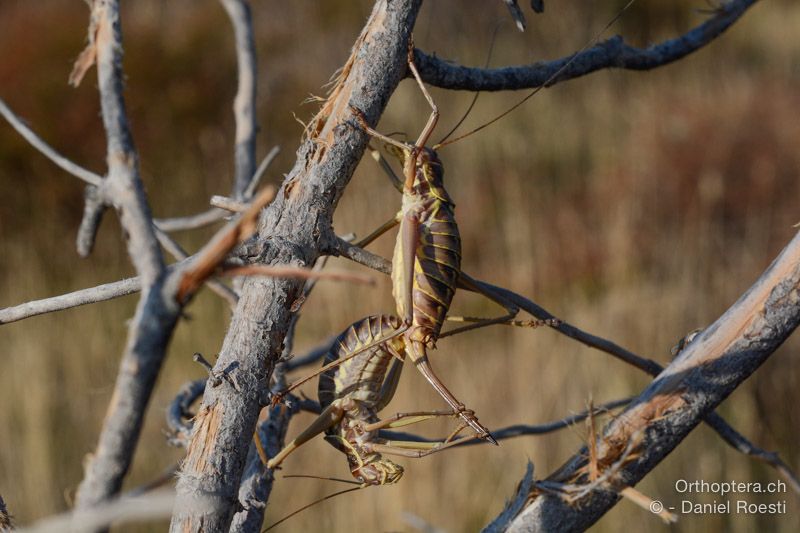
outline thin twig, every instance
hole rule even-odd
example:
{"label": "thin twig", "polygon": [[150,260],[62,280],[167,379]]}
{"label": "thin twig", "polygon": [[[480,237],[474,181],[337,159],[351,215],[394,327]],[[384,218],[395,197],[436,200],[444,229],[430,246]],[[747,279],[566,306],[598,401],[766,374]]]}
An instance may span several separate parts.
{"label": "thin twig", "polygon": [[52,148],[27,126],[6,104],[1,98],[0,100],[0,114],[11,124],[14,129],[34,147],[59,167],[67,172],[91,185],[101,187],[103,183],[103,177],[97,174],[87,170],[71,161]]}
{"label": "thin twig", "polygon": [[100,189],[93,185],[86,185],[84,195],[84,209],[83,214],[76,238],[76,246],[79,256],[86,258],[91,254],[102,217],[108,206]]}
{"label": "thin twig", "polygon": [[240,213],[246,211],[248,206],[246,202],[235,200],[226,196],[214,195],[211,198],[209,203],[216,208],[233,213]]}
{"label": "thin twig", "polygon": [[[592,414],[601,414],[628,404],[633,398],[627,398],[609,402],[588,410],[553,421],[536,425],[529,425],[517,424],[491,431],[493,436],[497,440],[503,440],[523,436],[548,434],[571,426],[586,419]],[[393,440],[408,440],[416,442],[442,442],[442,438],[429,438],[403,432],[381,430],[379,433],[381,437]],[[484,440],[476,440],[472,437],[465,437],[457,447],[485,444]]]}
{"label": "thin twig", "polygon": [[249,2],[245,0],[220,0],[233,26],[235,36],[238,73],[238,86],[233,106],[236,126],[235,143],[235,177],[233,189],[233,197],[240,200],[246,199],[245,192],[256,174],[256,137],[257,129],[256,116],[257,60]]}
{"label": "thin twig", "polygon": [[[27,528],[20,529],[19,532],[32,533],[55,533],[69,531],[92,531],[106,528],[112,524],[139,523],[162,519],[170,515],[175,502],[175,492],[170,489],[152,491],[139,496],[117,498],[87,509],[79,509],[44,519]],[[197,505],[212,509],[221,505],[220,501],[209,498],[201,498],[196,501]]]}
{"label": "thin twig", "polygon": [[[164,231],[157,227],[156,230],[156,235],[159,241],[166,251],[178,260],[182,260],[189,259],[189,254],[170,236]],[[217,279],[207,279],[205,283],[210,290],[225,300],[231,308],[235,307],[238,301],[238,296],[235,291]]]}
{"label": "thin twig", "polygon": [[[421,77],[428,84],[442,88],[455,90],[486,91],[514,90],[539,87],[545,84],[549,86],[607,68],[615,68],[635,70],[649,70],[677,61],[704,47],[734,24],[757,0],[728,0],[713,11],[715,15],[683,35],[643,49],[627,45],[622,38],[617,36],[600,43],[584,51],[551,61],[522,66],[489,69],[465,67],[415,49],[414,58]],[[550,79],[561,69],[565,69],[554,78]]]}
{"label": "thin twig", "polygon": [[0,325],[39,315],[104,301],[132,294],[141,290],[141,282],[138,276],[61,295],[28,302],[14,306],[0,309]]}
{"label": "thin twig", "polygon": [[122,44],[119,0],[95,0],[92,5],[90,29],[90,46],[96,59],[102,116],[107,142],[108,176],[103,185],[108,201],[114,205],[126,234],[129,255],[141,280],[143,290],[135,316],[132,320],[115,387],[95,452],[87,463],[84,478],[77,490],[77,507],[84,510],[108,499],[119,492],[123,479],[130,466],[144,419],[144,413],[160,370],[168,342],[181,310],[162,290],[167,270],[155,233],[152,218],[138,170],[137,155],[128,123],[123,95]]}
{"label": "thin twig", "polygon": [[[587,346],[602,351],[655,377],[665,369],[653,360],[641,357],[611,341],[584,331],[555,316],[534,302],[510,290],[472,278],[462,273],[472,283],[497,294],[538,319],[547,321],[551,328]],[[719,414],[712,412],[705,417],[704,421],[713,429],[730,445],[739,451],[773,466],[790,484],[800,495],[800,481],[796,473],[774,452],[768,452],[756,446],[727,423]],[[367,267],[387,275],[391,275],[391,262],[362,248],[336,238],[329,252],[352,260]]]}
{"label": "thin twig", "polygon": [[268,168],[280,152],[280,146],[274,146],[263,159],[244,192],[244,199],[248,200],[252,198]]}
{"label": "thin twig", "polygon": [[229,216],[229,212],[216,208],[212,208],[197,214],[180,217],[176,217],[155,219],[155,223],[162,231],[171,232],[189,230],[195,229],[211,225],[224,219]]}
{"label": "thin twig", "polygon": [[166,420],[169,431],[169,444],[186,448],[192,425],[190,421],[193,415],[190,411],[191,405],[201,397],[206,387],[206,378],[187,382],[169,405],[166,411]]}

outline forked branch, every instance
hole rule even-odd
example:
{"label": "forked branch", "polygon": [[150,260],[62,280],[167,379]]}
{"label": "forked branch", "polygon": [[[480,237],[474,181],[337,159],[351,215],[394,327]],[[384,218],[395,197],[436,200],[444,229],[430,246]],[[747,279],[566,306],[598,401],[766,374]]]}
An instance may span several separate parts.
{"label": "forked branch", "polygon": [[[618,490],[635,485],[684,439],[691,430],[709,414],[771,355],[794,330],[800,322],[800,233],[793,239],[750,289],[712,325],[704,330],[640,395],[625,411],[606,426],[596,443],[596,457],[604,464],[614,464],[627,444],[641,436],[635,451],[635,458],[622,464],[610,484]],[[616,492],[596,489],[572,504],[553,494],[540,494],[512,523],[508,531],[575,530],[586,529],[610,509],[619,499]],[[581,450],[546,480],[551,483],[568,484],[585,483],[587,479],[586,450]]]}
{"label": "forked branch", "polygon": [[446,61],[417,49],[415,53],[415,60],[423,80],[428,84],[446,89],[476,91],[514,90],[539,87],[545,84],[549,86],[607,68],[616,68],[632,70],[650,70],[679,60],[707,45],[733,25],[751,7],[760,0],[727,0],[714,10],[714,15],[704,22],[683,35],[645,48],[638,48],[625,43],[622,37],[616,36],[587,49],[560,59],[521,66],[490,69],[466,67]]}

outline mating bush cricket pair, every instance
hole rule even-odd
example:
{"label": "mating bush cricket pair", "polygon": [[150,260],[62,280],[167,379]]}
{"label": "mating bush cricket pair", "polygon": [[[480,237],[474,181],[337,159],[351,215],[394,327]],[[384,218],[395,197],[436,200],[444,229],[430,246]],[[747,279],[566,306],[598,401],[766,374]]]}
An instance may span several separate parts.
{"label": "mating bush cricket pair", "polygon": [[[395,225],[400,225],[392,262],[393,293],[401,319],[383,315],[364,319],[352,325],[338,338],[320,370],[294,383],[285,393],[320,374],[319,398],[323,412],[310,426],[268,463],[269,468],[277,467],[291,451],[323,431],[328,433],[327,439],[347,455],[353,475],[364,484],[393,484],[402,474],[402,468],[380,457],[381,452],[420,457],[447,447],[466,424],[474,429],[475,436],[496,444],[495,440],[474,414],[452,394],[432,369],[426,352],[439,340],[445,319],[474,323],[450,330],[447,335],[499,323],[529,326],[541,325],[540,321],[514,322],[518,308],[498,295],[484,290],[460,274],[461,243],[454,215],[454,204],[443,185],[443,166],[434,149],[425,146],[438,121],[439,112],[418,73],[413,61],[412,48],[409,53],[408,65],[433,111],[419,139],[411,146],[376,132],[367,125],[358,110],[352,110],[366,132],[386,143],[387,149],[403,163],[403,205],[398,215],[357,244],[364,247]],[[391,401],[406,354],[450,406],[452,410],[401,414],[380,422],[376,414]],[[384,442],[377,438],[376,431],[381,428],[404,426],[438,416],[460,416],[464,422],[445,441],[438,443]],[[482,293],[505,308],[507,313],[497,318],[448,317],[447,313],[457,286]]]}
{"label": "mating bush cricket pair", "polygon": [[[399,159],[403,167],[403,180],[393,177],[395,184],[402,184],[402,208],[396,216],[357,244],[363,247],[396,225],[400,225],[392,261],[393,294],[400,319],[384,315],[367,318],[355,323],[338,337],[320,370],[296,382],[274,400],[279,401],[285,393],[320,374],[319,395],[322,413],[310,426],[267,463],[270,469],[277,468],[292,451],[318,434],[325,431],[327,440],[347,456],[352,473],[362,487],[395,483],[402,475],[404,469],[381,454],[421,457],[477,437],[498,444],[473,413],[450,392],[431,368],[427,353],[441,337],[493,324],[539,326],[541,321],[520,322],[513,320],[519,309],[500,295],[485,289],[460,271],[461,243],[454,215],[454,204],[443,185],[443,167],[436,150],[466,137],[507,115],[561,75],[580,54],[575,55],[544,82],[499,116],[466,134],[446,142],[447,137],[431,148],[426,146],[439,118],[438,109],[423,83],[413,60],[413,45],[409,44],[408,67],[433,111],[416,143],[407,144],[377,132],[369,126],[359,110],[350,107],[360,126],[370,135],[384,142],[387,150]],[[450,406],[452,411],[428,411],[400,414],[381,421],[377,415],[392,399],[406,354]],[[386,440],[377,433],[381,429],[408,425],[440,416],[460,416],[464,422],[443,441],[432,443]],[[483,294],[506,309],[506,315],[487,319],[446,316],[457,287]],[[603,29],[581,51],[597,40],[636,0],[630,0]],[[472,323],[441,334],[445,319]],[[476,431],[474,435],[455,440],[466,424]]]}

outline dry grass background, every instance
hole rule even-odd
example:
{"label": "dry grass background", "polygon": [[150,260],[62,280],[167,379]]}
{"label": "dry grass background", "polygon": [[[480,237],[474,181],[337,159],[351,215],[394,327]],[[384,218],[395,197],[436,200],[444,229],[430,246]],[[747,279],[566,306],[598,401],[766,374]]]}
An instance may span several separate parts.
{"label": "dry grass background", "polygon": [[[467,272],[530,296],[560,316],[664,364],[671,346],[688,331],[711,322],[750,285],[796,230],[800,167],[800,3],[776,0],[759,4],[722,39],[681,63],[651,73],[603,72],[547,90],[493,128],[443,151],[449,189],[457,203]],[[67,508],[82,474],[82,458],[93,449],[113,383],[134,297],[0,326],[0,491],[22,524]],[[217,1],[144,0],[125,4],[127,99],[146,184],[156,216],[187,214],[202,210],[211,194],[225,193],[231,180],[232,98],[235,87],[235,63],[227,20]],[[548,331],[494,329],[442,341],[433,361],[453,390],[491,426],[547,421],[582,409],[589,399],[599,402],[636,393],[649,381],[642,373]],[[445,453],[419,461],[403,460],[407,476],[397,485],[344,496],[291,519],[282,530],[411,531],[402,514],[405,510],[449,531],[473,531],[497,513],[531,458],[540,476],[554,469],[586,440],[584,426],[543,438],[525,438]],[[81,212],[82,185],[54,168],[4,124],[0,128],[0,305],[8,305],[117,279],[132,273],[113,216],[106,217],[93,257],[79,260],[72,245]],[[65,85],[71,64],[83,46],[87,13],[80,2],[3,0],[0,9],[0,95],[56,148],[92,170],[103,169],[104,147],[95,86],[90,76],[77,91]],[[276,143],[284,149],[269,175],[276,183],[289,168],[302,129],[292,117],[309,118],[316,106],[300,104],[342,64],[372,2],[253,2],[260,66],[260,155]],[[214,355],[226,330],[228,310],[206,290],[190,307],[191,319],[179,324],[150,412],[128,486],[143,483],[181,458],[181,452],[165,445],[163,410],[181,384],[204,373],[189,357],[194,350]],[[800,360],[794,338],[721,407],[722,413],[757,444],[780,451],[793,466],[800,467],[798,392]],[[622,2],[584,3],[548,2],[546,15],[532,17],[523,36],[506,23],[498,37],[493,65],[514,64],[563,55],[583,45]],[[649,496],[677,505],[676,479],[773,481],[775,472],[732,451],[708,429],[700,427],[639,486]],[[414,33],[418,46],[468,64],[482,64],[495,20],[508,18],[500,2],[427,2]],[[296,342],[300,352],[365,314],[393,309],[388,281],[382,278],[376,290],[321,284],[306,306]],[[336,229],[363,234],[392,215],[399,197],[370,161],[364,160],[337,211]],[[698,22],[704,2],[641,0],[614,30],[640,44],[674,34]],[[786,516],[682,516],[677,531],[798,531],[800,506],[794,494],[746,496],[752,503],[788,500]],[[379,129],[418,132],[429,112],[414,85],[404,82],[392,100]],[[285,472],[346,476],[344,459],[320,438],[286,461]],[[312,479],[279,481],[268,511],[267,523],[338,486]],[[443,406],[415,372],[407,372],[391,411]],[[646,512],[623,501],[596,526],[597,531],[615,531],[635,523],[653,531],[663,527]],[[483,94],[468,123],[477,124],[507,107],[518,94]],[[471,95],[432,91],[443,110],[442,132],[460,116]],[[459,295],[454,306],[461,313],[476,314],[496,311],[477,297]],[[186,247],[197,247],[209,233],[179,234]],[[387,236],[375,248],[387,256],[393,243]],[[291,435],[311,419],[296,418]]]}

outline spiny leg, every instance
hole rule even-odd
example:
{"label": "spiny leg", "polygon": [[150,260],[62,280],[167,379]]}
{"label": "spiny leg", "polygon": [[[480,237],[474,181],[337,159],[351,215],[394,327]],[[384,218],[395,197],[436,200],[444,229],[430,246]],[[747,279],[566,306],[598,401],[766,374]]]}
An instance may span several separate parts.
{"label": "spiny leg", "polygon": [[373,159],[379,164],[390,180],[392,184],[399,192],[403,192],[403,181],[395,173],[391,166],[386,159],[381,153],[380,150],[374,148],[370,145],[367,146]]}
{"label": "spiny leg", "polygon": [[363,427],[365,431],[374,431],[382,429],[403,427],[439,417],[451,417],[460,415],[457,411],[453,410],[444,411],[438,410],[432,411],[422,411],[401,413],[397,413],[392,416],[370,424],[365,424]]}
{"label": "spiny leg", "polygon": [[413,57],[413,42],[409,41],[408,65],[411,72],[431,108],[432,112],[425,127],[416,142],[415,147],[419,149],[426,145],[437,124],[439,117],[439,110],[432,97],[425,86],[417,69]]}
{"label": "spiny leg", "polygon": [[334,425],[340,422],[344,415],[344,409],[337,401],[330,405],[299,435],[287,445],[274,457],[265,464],[267,468],[272,469],[281,464],[286,457],[300,446]]}
{"label": "spiny leg", "polygon": [[472,322],[472,324],[455,328],[449,331],[442,333],[439,338],[442,338],[456,334],[496,324],[515,324],[514,319],[519,312],[519,308],[498,294],[484,289],[477,284],[468,276],[462,273],[459,276],[459,287],[484,296],[502,307],[506,310],[506,314],[498,317],[490,318],[465,317],[455,316],[446,318],[451,321]]}
{"label": "spiny leg", "polygon": [[503,325],[507,326],[534,329],[545,326],[554,327],[560,324],[559,319],[541,319],[521,320],[509,319],[507,315],[495,318],[477,317],[451,315],[446,317],[446,321],[465,323],[469,323],[468,325],[460,326],[448,331],[442,333],[438,338],[443,338],[468,331],[477,329],[492,325]]}
{"label": "spiny leg", "polygon": [[382,235],[400,223],[400,222],[396,216],[384,223],[375,230],[365,237],[359,241],[354,244],[360,248],[364,248],[370,244]]}
{"label": "spiny leg", "polygon": [[[488,429],[479,422],[473,411],[470,410],[453,395],[436,374],[433,369],[428,358],[425,345],[418,341],[409,341],[407,343],[407,348],[406,352],[420,371],[439,394],[480,437],[498,446],[498,442],[494,439]],[[411,344],[410,350],[408,344]]]}
{"label": "spiny leg", "polygon": [[411,458],[419,458],[451,448],[479,438],[478,434],[466,437],[448,442],[423,442],[392,440],[386,440],[385,443],[370,443],[369,448],[373,451],[381,454],[394,455]]}

